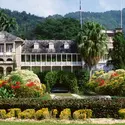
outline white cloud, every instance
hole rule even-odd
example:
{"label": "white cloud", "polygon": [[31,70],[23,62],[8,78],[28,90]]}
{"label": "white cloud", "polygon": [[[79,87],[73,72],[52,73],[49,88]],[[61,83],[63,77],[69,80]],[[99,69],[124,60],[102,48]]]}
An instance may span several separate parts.
{"label": "white cloud", "polygon": [[120,0],[99,0],[99,4],[102,9],[104,9],[104,11],[111,10],[120,10],[121,9],[121,5]]}
{"label": "white cloud", "polygon": [[12,2],[8,2],[8,0],[0,0],[1,4],[2,9],[3,8],[7,8],[12,10],[25,11],[29,13],[29,12],[36,15],[42,16],[46,16],[55,14],[59,13],[60,14],[64,14],[65,10],[65,3],[61,0],[9,0]]}
{"label": "white cloud", "polygon": [[[79,7],[79,0],[0,0],[0,7],[3,8],[8,8],[6,9],[21,11],[19,12],[26,11],[28,13],[34,14],[40,16],[46,16],[55,14],[59,14],[63,15],[69,12],[71,12],[78,11]],[[82,0],[82,5],[83,11],[100,12],[110,10],[119,10],[120,8],[120,0]],[[124,3],[123,6],[125,7]]]}

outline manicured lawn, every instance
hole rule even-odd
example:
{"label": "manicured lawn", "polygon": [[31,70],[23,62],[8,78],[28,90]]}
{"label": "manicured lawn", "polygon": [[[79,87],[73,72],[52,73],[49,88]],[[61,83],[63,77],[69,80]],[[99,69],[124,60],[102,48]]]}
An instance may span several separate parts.
{"label": "manicured lawn", "polygon": [[[0,121],[0,125],[105,125],[103,124],[71,124],[57,123],[52,123],[50,122],[44,123],[40,122],[42,123],[28,122],[6,122]],[[113,125],[125,125],[125,123],[121,123],[123,124],[110,124]]]}

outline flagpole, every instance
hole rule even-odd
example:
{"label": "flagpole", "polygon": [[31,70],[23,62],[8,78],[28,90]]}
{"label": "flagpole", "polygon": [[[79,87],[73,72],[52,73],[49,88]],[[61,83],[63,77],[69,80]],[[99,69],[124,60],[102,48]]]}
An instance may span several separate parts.
{"label": "flagpole", "polygon": [[121,0],[121,28],[124,26],[122,26],[123,24],[123,16],[122,15],[123,15],[122,11],[122,7],[123,1]]}
{"label": "flagpole", "polygon": [[79,0],[79,10],[80,16],[80,20],[81,30],[82,28],[82,23],[83,25],[82,16],[82,9],[81,0]]}

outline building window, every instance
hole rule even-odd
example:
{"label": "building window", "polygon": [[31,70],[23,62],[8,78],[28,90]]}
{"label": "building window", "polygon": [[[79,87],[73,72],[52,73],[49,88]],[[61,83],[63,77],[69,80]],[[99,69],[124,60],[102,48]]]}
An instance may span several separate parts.
{"label": "building window", "polygon": [[51,41],[49,44],[49,49],[54,49],[54,45]]}
{"label": "building window", "polygon": [[7,44],[6,47],[6,52],[12,52],[13,46],[12,44]]}
{"label": "building window", "polygon": [[66,41],[64,44],[64,49],[69,49],[69,45]]}
{"label": "building window", "polygon": [[34,45],[34,49],[39,49],[39,43],[36,43],[35,41]]}
{"label": "building window", "polygon": [[4,44],[0,44],[0,53],[3,53],[4,51]]}

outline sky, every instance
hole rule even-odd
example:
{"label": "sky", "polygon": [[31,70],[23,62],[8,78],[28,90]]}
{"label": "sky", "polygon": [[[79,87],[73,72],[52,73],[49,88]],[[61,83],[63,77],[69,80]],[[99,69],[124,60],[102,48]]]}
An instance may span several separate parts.
{"label": "sky", "polygon": [[[34,14],[41,17],[46,17],[50,15],[58,14],[65,15],[67,13],[71,12],[75,12],[79,10],[79,0],[0,0],[0,7],[3,8],[9,9],[13,11],[15,10],[20,12],[25,11],[28,13]],[[125,8],[125,0],[81,0],[82,2],[82,11],[89,12],[87,11],[94,12],[104,12],[110,10],[120,10],[121,8]]]}

